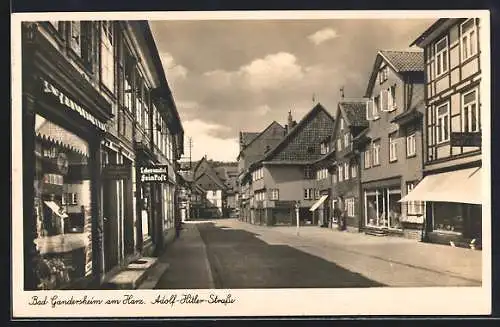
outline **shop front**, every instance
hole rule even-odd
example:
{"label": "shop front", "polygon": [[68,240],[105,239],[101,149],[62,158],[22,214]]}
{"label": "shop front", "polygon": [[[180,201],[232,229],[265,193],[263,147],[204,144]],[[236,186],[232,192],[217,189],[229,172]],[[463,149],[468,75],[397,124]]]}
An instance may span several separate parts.
{"label": "shop front", "polygon": [[401,202],[418,201],[425,201],[425,221],[424,240],[430,242],[469,247],[474,249],[482,247],[482,208],[481,167],[476,166],[427,175],[423,179]]}
{"label": "shop front", "polygon": [[175,198],[176,192],[174,172],[170,165],[162,165],[144,162],[138,166],[138,177],[137,181],[138,199],[138,208],[140,220],[140,227],[142,238],[142,253],[146,255],[158,255],[161,251],[166,243],[172,240],[175,234],[175,219],[176,215],[175,208]]}
{"label": "shop front", "polygon": [[[34,256],[26,269],[34,270],[36,285],[30,285],[35,289],[77,289],[86,288],[97,284],[102,274],[101,235],[98,228],[101,224],[99,200],[100,150],[100,141],[106,129],[104,119],[98,118],[61,84],[49,80],[49,78],[41,75],[38,81],[41,85],[41,93],[33,94],[36,98],[36,104],[31,108],[32,116],[27,112],[29,105],[24,108],[26,114],[24,124],[32,130],[32,142],[24,142],[23,149],[26,158],[33,158],[33,161],[25,160],[24,179],[31,179],[26,172],[32,169],[31,190],[27,190],[25,196],[32,199],[32,211],[26,210],[29,214],[24,219],[33,219],[33,239],[26,228],[24,235],[29,246],[30,239],[35,245],[36,252],[29,253],[29,248],[25,249],[25,254]],[[22,136],[30,137],[28,132]],[[27,288],[30,281],[25,281]]]}

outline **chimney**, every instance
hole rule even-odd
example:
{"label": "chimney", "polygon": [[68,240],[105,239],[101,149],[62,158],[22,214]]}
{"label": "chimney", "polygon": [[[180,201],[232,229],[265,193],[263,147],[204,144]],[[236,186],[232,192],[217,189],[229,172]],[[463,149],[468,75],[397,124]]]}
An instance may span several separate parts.
{"label": "chimney", "polygon": [[291,109],[288,113],[288,125],[287,123],[286,127],[287,135],[294,126],[294,123],[291,111]]}

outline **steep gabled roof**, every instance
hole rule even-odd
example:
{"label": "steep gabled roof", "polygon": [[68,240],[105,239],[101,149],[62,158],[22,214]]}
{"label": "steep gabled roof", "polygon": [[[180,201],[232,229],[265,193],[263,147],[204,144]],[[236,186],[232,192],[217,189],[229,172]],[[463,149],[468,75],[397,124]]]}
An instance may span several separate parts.
{"label": "steep gabled roof", "polygon": [[354,127],[363,127],[368,126],[368,122],[366,118],[366,100],[352,100],[350,101],[342,101],[338,103],[339,110],[342,114],[342,116],[348,125]]}
{"label": "steep gabled roof", "polygon": [[408,51],[386,50],[381,50],[379,53],[383,56],[386,61],[393,67],[395,71],[399,73],[404,72],[418,72],[424,70],[424,59],[422,50]]}
{"label": "steep gabled roof", "polygon": [[377,78],[380,66],[383,61],[387,63],[395,72],[402,75],[404,74],[424,71],[424,61],[423,52],[420,48],[419,50],[408,51],[392,50],[382,50],[378,51],[374,62],[365,94],[365,97],[369,97],[371,93],[374,84]]}
{"label": "steep gabled roof", "polygon": [[210,179],[222,189],[226,190],[226,187],[223,182],[222,182],[215,176],[210,175],[212,174],[208,174],[205,172],[196,178],[195,183],[199,183],[198,182],[203,176],[207,176]]}
{"label": "steep gabled roof", "polygon": [[334,119],[326,109],[319,103],[318,103],[307,113],[295,127],[293,127],[280,143],[279,143],[264,156],[260,161],[265,161],[269,160],[288,144],[291,138],[297,134],[301,130],[302,130],[306,123],[316,116],[319,112],[324,111],[331,120],[334,121]]}
{"label": "steep gabled roof", "polygon": [[261,132],[241,132],[241,141],[243,148],[245,147],[255,139],[260,133]]}
{"label": "steep gabled roof", "polygon": [[266,133],[266,131],[270,129],[273,125],[277,124],[278,126],[284,130],[284,128],[282,125],[275,121],[273,121],[263,130],[259,133],[246,133],[249,134],[256,134],[258,135],[253,135],[251,140],[245,144],[239,154],[237,159],[239,159],[243,151],[252,143]]}

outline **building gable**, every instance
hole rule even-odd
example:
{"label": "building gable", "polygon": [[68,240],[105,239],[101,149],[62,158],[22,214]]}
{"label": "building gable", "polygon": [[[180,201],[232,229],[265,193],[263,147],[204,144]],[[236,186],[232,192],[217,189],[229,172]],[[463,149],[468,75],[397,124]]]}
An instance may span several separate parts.
{"label": "building gable", "polygon": [[321,153],[320,144],[332,131],[334,124],[334,118],[319,104],[309,112],[287,136],[264,160],[269,161],[310,161],[315,160],[321,157]]}

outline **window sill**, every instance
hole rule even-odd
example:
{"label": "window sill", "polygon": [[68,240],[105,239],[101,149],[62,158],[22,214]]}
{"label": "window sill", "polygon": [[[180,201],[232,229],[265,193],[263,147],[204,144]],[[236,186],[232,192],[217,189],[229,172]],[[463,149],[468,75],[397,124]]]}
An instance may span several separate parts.
{"label": "window sill", "polygon": [[464,65],[477,58],[478,58],[480,53],[479,52],[475,52],[477,53],[473,54],[466,58],[462,59],[461,58],[460,64],[463,65]]}
{"label": "window sill", "polygon": [[396,159],[392,159],[394,160],[389,160],[389,163],[395,163],[399,160]]}
{"label": "window sill", "polygon": [[101,81],[100,82],[100,90],[110,97],[114,100],[118,99],[117,98],[115,93],[111,90]]}
{"label": "window sill", "polygon": [[415,158],[416,157],[416,153],[414,154],[408,155],[408,153],[406,157],[407,159],[411,158]]}

